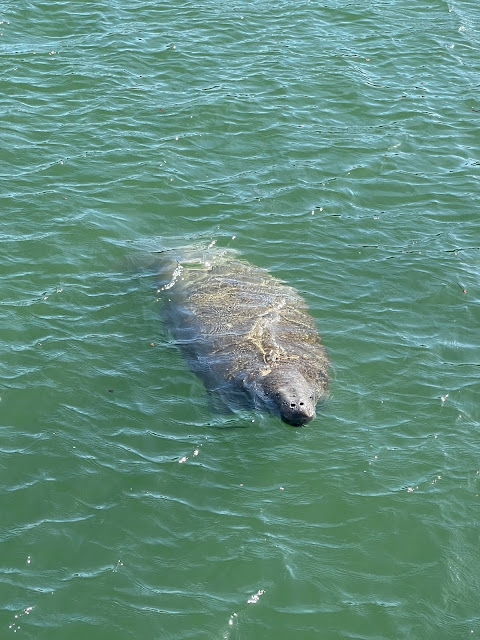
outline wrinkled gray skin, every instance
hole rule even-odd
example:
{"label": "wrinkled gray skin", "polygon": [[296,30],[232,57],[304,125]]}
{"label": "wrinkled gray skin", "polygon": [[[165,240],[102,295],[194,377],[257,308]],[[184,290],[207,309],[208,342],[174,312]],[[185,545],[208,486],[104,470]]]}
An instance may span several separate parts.
{"label": "wrinkled gray skin", "polygon": [[172,264],[169,276],[159,290],[163,297],[165,322],[186,355],[192,369],[202,378],[209,389],[241,391],[247,394],[255,407],[265,407],[291,426],[305,425],[316,416],[316,403],[326,395],[329,360],[313,320],[309,314],[305,302],[297,292],[264,270],[237,259],[230,254],[216,249]]}
{"label": "wrinkled gray skin", "polygon": [[274,409],[286,423],[296,426],[301,426],[307,423],[315,417],[317,397],[315,391],[301,372],[289,367],[279,367],[261,380],[261,391],[256,392],[263,395],[267,406],[272,405]]}

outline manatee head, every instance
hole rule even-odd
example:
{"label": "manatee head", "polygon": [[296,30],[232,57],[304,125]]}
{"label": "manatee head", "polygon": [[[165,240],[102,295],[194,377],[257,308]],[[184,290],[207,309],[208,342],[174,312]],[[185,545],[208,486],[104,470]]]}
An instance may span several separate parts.
{"label": "manatee head", "polygon": [[273,406],[274,410],[279,413],[283,421],[293,426],[302,426],[311,421],[316,416],[316,394],[312,386],[301,373],[289,367],[289,368],[273,370],[263,378],[261,384],[262,390],[268,404]]}

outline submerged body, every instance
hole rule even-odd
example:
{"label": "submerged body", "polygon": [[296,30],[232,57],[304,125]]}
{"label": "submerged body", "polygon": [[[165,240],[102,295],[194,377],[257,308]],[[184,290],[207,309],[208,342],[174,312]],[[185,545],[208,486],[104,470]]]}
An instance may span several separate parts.
{"label": "submerged body", "polygon": [[193,370],[202,377],[208,388],[226,389],[244,391],[256,407],[265,407],[277,414],[287,423],[296,426],[304,425],[314,418],[317,401],[326,393],[329,360],[313,320],[302,297],[294,290],[262,269],[218,251],[195,261],[177,261],[170,281],[161,288],[164,294],[164,314],[167,325],[186,354]]}

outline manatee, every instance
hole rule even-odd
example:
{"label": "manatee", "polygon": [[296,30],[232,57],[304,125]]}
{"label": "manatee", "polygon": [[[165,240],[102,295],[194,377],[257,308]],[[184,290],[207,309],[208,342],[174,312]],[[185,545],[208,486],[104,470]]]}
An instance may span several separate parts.
{"label": "manatee", "polygon": [[162,294],[164,322],[185,354],[192,370],[200,376],[207,388],[223,392],[240,393],[248,398],[251,407],[264,408],[277,415],[285,422],[294,426],[303,426],[315,418],[317,402],[326,396],[328,379],[329,359],[306,303],[297,291],[263,269],[249,264],[231,251],[211,250],[190,254],[173,261],[168,277],[157,291]]}

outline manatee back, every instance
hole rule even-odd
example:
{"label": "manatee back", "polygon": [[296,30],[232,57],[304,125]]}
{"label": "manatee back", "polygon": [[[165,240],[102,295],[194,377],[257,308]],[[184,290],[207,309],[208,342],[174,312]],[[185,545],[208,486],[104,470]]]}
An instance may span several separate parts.
{"label": "manatee back", "polygon": [[329,360],[313,319],[308,312],[304,299],[293,289],[264,270],[227,255],[223,255],[212,260],[184,266],[180,264],[175,278],[165,290],[164,312],[167,325],[187,355],[193,369],[201,375],[212,375],[215,380],[224,380],[240,385],[259,384],[266,375],[282,367],[296,367],[312,387],[316,397],[323,396],[327,385]]}

